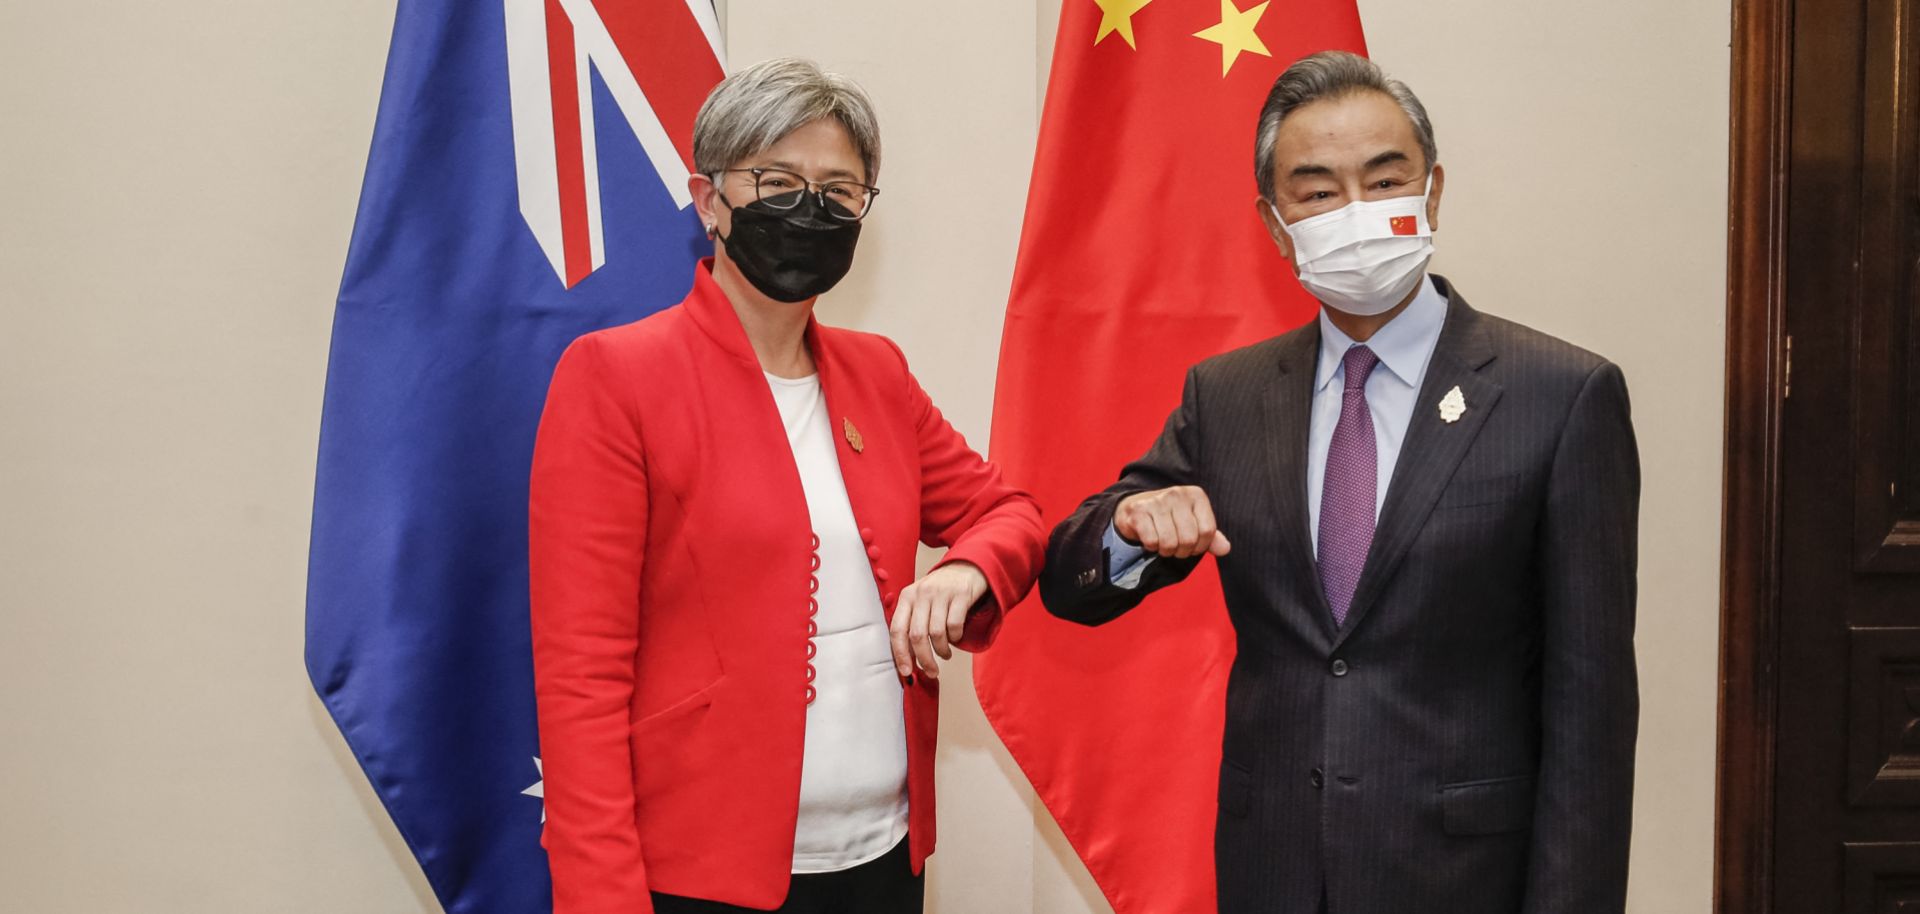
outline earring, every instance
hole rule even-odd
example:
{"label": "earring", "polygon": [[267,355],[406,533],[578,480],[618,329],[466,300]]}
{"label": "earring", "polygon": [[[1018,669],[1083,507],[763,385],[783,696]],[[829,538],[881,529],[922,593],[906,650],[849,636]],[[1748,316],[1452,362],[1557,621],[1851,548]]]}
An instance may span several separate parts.
{"label": "earring", "polygon": [[713,239],[716,234],[717,228],[716,224],[707,224],[705,227],[705,233],[709,239]]}

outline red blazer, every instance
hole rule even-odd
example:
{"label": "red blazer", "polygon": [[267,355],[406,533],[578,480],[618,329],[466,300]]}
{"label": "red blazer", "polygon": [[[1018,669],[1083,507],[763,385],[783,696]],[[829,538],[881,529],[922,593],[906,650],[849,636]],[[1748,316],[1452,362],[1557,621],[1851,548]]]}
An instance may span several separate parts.
{"label": "red blazer", "polygon": [[[757,908],[777,908],[787,893],[797,810],[808,686],[811,529],[800,480],[769,386],[731,305],[711,277],[708,263],[684,303],[643,320],[583,336],[567,349],[554,373],[535,448],[530,495],[532,633],[555,914],[651,913],[650,890]],[[836,435],[844,483],[889,617],[900,588],[914,579],[917,542],[950,547],[944,561],[970,561],[984,572],[992,593],[970,620],[967,647],[985,647],[1005,608],[1021,601],[1037,575],[1046,536],[1036,504],[964,442],[914,380],[899,349],[884,337],[809,324],[807,333]],[[917,675],[905,687],[911,858],[917,872],[934,846],[934,758],[938,683]]]}

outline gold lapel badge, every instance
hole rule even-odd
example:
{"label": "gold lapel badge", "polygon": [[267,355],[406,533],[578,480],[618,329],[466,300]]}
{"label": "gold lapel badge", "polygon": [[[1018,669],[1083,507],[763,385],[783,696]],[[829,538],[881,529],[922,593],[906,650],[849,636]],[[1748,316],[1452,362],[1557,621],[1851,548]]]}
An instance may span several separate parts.
{"label": "gold lapel badge", "polygon": [[1461,388],[1455,385],[1440,402],[1438,407],[1440,416],[1444,422],[1451,424],[1457,422],[1464,414],[1466,410],[1466,402]]}
{"label": "gold lapel badge", "polygon": [[843,433],[851,449],[856,453],[864,453],[864,441],[862,435],[849,419],[843,419]]}

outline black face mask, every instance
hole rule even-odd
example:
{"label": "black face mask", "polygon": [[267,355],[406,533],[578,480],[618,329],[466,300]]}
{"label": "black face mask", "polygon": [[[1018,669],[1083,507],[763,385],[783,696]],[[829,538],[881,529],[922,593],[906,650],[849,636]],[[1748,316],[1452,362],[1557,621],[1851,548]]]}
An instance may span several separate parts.
{"label": "black face mask", "polygon": [[850,270],[861,223],[835,218],[817,193],[795,191],[803,198],[790,209],[777,209],[760,200],[737,208],[721,199],[732,213],[732,235],[720,238],[741,274],[761,293],[779,302],[801,302],[830,290]]}

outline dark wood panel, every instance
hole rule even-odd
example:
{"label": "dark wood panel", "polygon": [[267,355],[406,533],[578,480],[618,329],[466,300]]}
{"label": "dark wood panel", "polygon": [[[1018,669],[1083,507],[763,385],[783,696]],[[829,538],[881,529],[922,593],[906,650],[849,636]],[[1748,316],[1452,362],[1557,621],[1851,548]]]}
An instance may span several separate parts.
{"label": "dark wood panel", "polygon": [[1920,34],[1912,0],[1869,0],[1864,42],[1859,243],[1859,303],[1854,344],[1855,543],[1861,572],[1904,574],[1920,573],[1920,513],[1913,510],[1916,453],[1913,447],[1915,398],[1913,315],[1920,252],[1915,243],[1920,226],[1920,100],[1916,90],[1920,66],[1913,44]]}
{"label": "dark wood panel", "polygon": [[1885,629],[1857,628],[1851,632],[1849,726],[1848,797],[1854,806],[1920,806],[1920,628]]}
{"label": "dark wood panel", "polygon": [[1920,843],[1866,843],[1848,843],[1845,847],[1845,911],[1852,914],[1920,914]]}
{"label": "dark wood panel", "polygon": [[1733,139],[1731,151],[1728,379],[1717,910],[1723,914],[1920,912],[1920,803],[1920,304],[1920,0],[1735,0]]}
{"label": "dark wood panel", "polygon": [[1777,734],[1772,802],[1777,825],[1772,834],[1772,909],[1782,914],[1865,914],[1845,907],[1841,895],[1844,841],[1851,839],[1847,797],[1850,584],[1854,569],[1853,365],[1860,298],[1864,57],[1868,0],[1795,0],[1785,262],[1785,331],[1792,340],[1791,392],[1782,405]]}
{"label": "dark wood panel", "polygon": [[1790,0],[1738,0],[1734,3],[1729,201],[1728,320],[1723,543],[1715,909],[1720,914],[1770,914],[1776,690],[1780,413],[1784,368],[1784,194],[1788,165],[1787,131],[1791,58]]}

